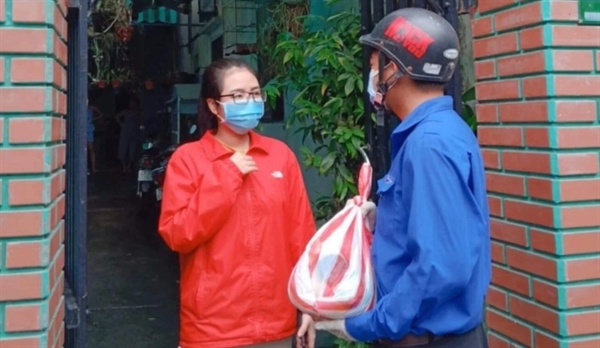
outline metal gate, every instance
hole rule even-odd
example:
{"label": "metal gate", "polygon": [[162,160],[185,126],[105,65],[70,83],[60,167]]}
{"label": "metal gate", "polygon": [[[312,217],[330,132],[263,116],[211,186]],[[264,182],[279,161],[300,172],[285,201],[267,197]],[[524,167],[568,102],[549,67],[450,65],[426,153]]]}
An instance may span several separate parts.
{"label": "metal gate", "polygon": [[[458,31],[458,14],[476,6],[477,0],[361,0],[361,12],[362,34],[370,33],[373,26],[381,20],[386,14],[402,8],[413,7],[420,7],[436,12],[445,18],[454,28]],[[364,96],[366,141],[369,145],[370,155],[373,160],[375,178],[381,178],[389,168],[390,160],[389,137],[391,132],[398,122],[395,116],[386,115],[385,111],[378,111],[375,124],[370,117],[373,111],[367,92]],[[460,65],[458,65],[455,73],[446,90],[446,94],[453,96],[455,110],[461,114],[461,100]],[[369,58],[372,50],[363,44],[363,80],[366,87],[368,82],[370,70]]]}
{"label": "metal gate", "polygon": [[88,0],[70,0],[67,19],[68,23],[67,107],[66,164],[65,270],[65,331],[65,348],[86,348],[86,342],[86,227],[87,165],[86,135],[87,107],[87,18]]}

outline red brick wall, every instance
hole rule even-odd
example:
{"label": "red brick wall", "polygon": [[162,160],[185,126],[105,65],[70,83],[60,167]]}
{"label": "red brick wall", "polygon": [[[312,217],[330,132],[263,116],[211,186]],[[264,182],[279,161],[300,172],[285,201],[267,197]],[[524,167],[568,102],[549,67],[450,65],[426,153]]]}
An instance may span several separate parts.
{"label": "red brick wall", "polygon": [[599,174],[600,138],[599,106],[600,96],[600,26],[583,26],[578,24],[578,2],[570,0],[547,0],[529,1],[507,0],[480,0],[477,14],[473,22],[475,67],[477,80],[476,92],[479,103],[476,109],[479,126],[479,136],[487,167],[487,181],[492,219],[491,225],[493,264],[492,286],[489,292],[487,318],[491,348],[517,346],[549,348],[558,347],[600,347],[600,178]]}
{"label": "red brick wall", "polygon": [[0,348],[62,347],[64,334],[63,268],[64,262],[64,227],[63,218],[65,211],[65,173],[63,167],[65,163],[65,139],[67,39],[66,1],[55,2],[51,0],[0,0],[0,298]]}

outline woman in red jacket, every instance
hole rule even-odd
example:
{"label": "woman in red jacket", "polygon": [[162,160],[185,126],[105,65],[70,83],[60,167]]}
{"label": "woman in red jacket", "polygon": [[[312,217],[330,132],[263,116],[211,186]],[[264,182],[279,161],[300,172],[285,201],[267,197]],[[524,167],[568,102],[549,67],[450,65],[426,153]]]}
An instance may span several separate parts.
{"label": "woman in red jacket", "polygon": [[173,154],[167,169],[159,231],[169,247],[180,254],[181,275],[180,290],[180,348],[259,347],[290,347],[296,329],[297,312],[287,297],[287,285],[292,269],[315,231],[314,221],[298,162],[293,152],[282,142],[253,132],[264,112],[265,94],[251,68],[241,61],[229,59],[212,62],[202,77],[199,117],[200,129],[205,132],[199,141],[183,145]]}

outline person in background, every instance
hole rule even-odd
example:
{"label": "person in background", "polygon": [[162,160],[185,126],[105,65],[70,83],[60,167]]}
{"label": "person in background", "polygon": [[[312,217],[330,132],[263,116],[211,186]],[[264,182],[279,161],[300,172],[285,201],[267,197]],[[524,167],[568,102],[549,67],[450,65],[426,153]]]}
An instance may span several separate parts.
{"label": "person in background", "polygon": [[[383,107],[402,121],[391,135],[392,163],[388,173],[378,181],[379,202],[376,211],[376,224],[372,250],[378,289],[377,303],[373,309],[361,315],[343,320],[318,321],[315,328],[328,331],[346,340],[371,342],[377,347],[453,347],[486,348],[488,344],[483,324],[485,296],[490,282],[491,265],[488,205],[482,156],[477,140],[470,128],[453,109],[453,98],[444,94],[445,86],[450,80],[458,63],[459,39],[452,26],[437,14],[420,8],[409,8],[392,12],[381,20],[371,33],[360,38],[360,42],[375,50],[371,65],[370,96],[376,107]],[[375,207],[371,205],[371,211],[362,211],[367,217]]]}
{"label": "person in background", "polygon": [[181,348],[248,347],[290,348],[297,328],[297,311],[288,299],[287,284],[293,268],[316,230],[310,205],[299,164],[292,150],[279,140],[260,135],[254,131],[264,113],[266,96],[251,68],[241,60],[223,59],[212,63],[203,74],[198,109],[201,140],[184,144],[172,155],[167,169],[158,231],[169,247],[180,254],[180,332],[179,343]]}
{"label": "person in background", "polygon": [[[96,156],[94,146],[94,133],[95,129],[94,122],[104,117],[103,114],[97,107],[89,105],[89,99],[86,100],[87,108],[87,149],[93,173],[97,173],[96,160]],[[89,176],[89,170],[88,173]]]}
{"label": "person in background", "polygon": [[119,140],[118,157],[122,164],[124,174],[125,173],[131,173],[131,164],[134,160],[136,155],[140,131],[144,129],[142,122],[142,115],[139,100],[134,96],[130,96],[129,108],[122,111],[114,117],[121,127]]}

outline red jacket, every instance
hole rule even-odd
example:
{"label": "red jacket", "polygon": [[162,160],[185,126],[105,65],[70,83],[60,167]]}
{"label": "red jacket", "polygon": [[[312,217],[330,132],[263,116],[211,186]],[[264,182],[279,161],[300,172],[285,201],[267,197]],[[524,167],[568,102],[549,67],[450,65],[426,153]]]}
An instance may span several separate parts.
{"label": "red jacket", "polygon": [[217,141],[212,134],[207,133],[198,141],[181,146],[172,156],[167,169],[159,228],[159,232],[170,248],[180,253],[181,276],[180,287],[180,344],[181,348],[222,347],[236,347],[277,340],[293,335],[296,329],[296,311],[288,299],[287,285],[292,269],[315,231],[315,224],[299,166],[295,155],[284,143],[252,132],[248,155],[253,157],[259,169],[244,176],[228,158],[233,154]]}

